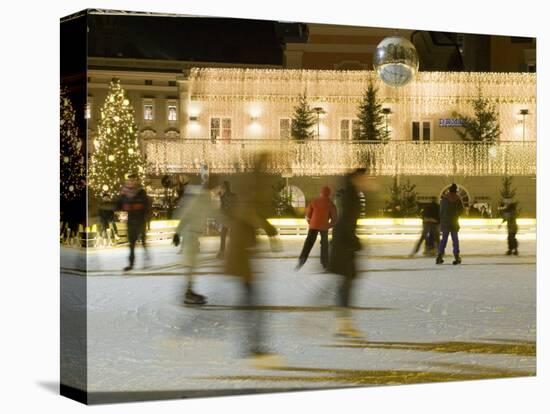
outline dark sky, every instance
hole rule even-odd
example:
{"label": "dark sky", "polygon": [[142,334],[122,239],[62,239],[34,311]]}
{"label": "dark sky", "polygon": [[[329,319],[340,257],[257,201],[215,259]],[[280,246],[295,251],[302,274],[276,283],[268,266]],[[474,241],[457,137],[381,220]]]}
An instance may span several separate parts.
{"label": "dark sky", "polygon": [[89,16],[88,50],[89,56],[181,60],[195,61],[282,65],[282,47],[277,35],[276,22],[241,19],[189,17],[139,16],[105,15],[93,14]]}

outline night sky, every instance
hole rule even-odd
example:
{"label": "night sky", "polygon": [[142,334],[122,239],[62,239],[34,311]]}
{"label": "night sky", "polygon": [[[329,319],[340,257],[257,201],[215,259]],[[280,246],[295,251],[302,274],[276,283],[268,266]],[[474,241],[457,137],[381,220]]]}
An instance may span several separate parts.
{"label": "night sky", "polygon": [[135,58],[255,64],[282,65],[282,39],[277,35],[277,22],[241,19],[188,17],[89,15],[89,56]]}

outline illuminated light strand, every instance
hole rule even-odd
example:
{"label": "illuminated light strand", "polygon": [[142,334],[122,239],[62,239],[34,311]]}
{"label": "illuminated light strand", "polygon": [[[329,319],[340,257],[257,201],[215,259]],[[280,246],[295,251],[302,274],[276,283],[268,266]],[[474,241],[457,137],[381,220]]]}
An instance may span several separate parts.
{"label": "illuminated light strand", "polygon": [[145,145],[150,173],[196,173],[203,162],[207,163],[212,173],[233,173],[253,170],[255,154],[264,151],[272,153],[269,169],[274,174],[289,172],[297,176],[342,174],[353,168],[366,167],[365,160],[371,160],[370,171],[371,175],[453,175],[476,176],[507,175],[536,175],[536,142],[519,143],[513,142],[493,144],[440,143],[392,142],[386,144],[328,141],[314,141],[299,143],[292,141],[276,141],[270,140],[221,142],[215,143],[205,140],[170,141],[160,140],[150,140]]}

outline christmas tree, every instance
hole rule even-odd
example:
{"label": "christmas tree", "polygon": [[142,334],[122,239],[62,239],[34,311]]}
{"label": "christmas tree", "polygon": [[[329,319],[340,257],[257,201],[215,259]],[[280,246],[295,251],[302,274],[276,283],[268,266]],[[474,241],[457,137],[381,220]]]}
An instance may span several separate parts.
{"label": "christmas tree", "polygon": [[313,133],[312,128],[315,124],[317,122],[312,110],[308,104],[306,94],[300,95],[299,104],[294,109],[294,114],[291,123],[291,135],[294,140],[304,140],[312,137]]}
{"label": "christmas tree", "polygon": [[133,109],[118,80],[112,80],[104,105],[101,110],[97,129],[98,133],[94,143],[94,151],[91,160],[89,185],[96,196],[106,192],[111,195],[117,194],[129,174],[137,174],[142,183],[145,177],[144,161],[139,149],[137,137],[137,127],[135,123]]}
{"label": "christmas tree", "polygon": [[504,204],[504,200],[513,200],[516,194],[516,189],[512,187],[513,181],[513,177],[509,176],[506,176],[502,178],[502,186],[500,190],[501,200],[501,205]]}
{"label": "christmas tree", "polygon": [[453,127],[459,137],[466,141],[485,142],[492,143],[500,137],[501,132],[496,107],[490,103],[488,99],[482,98],[480,89],[479,96],[472,103],[474,111],[474,116],[472,117],[462,115],[455,112],[453,116],[460,118],[463,122],[461,127]]}
{"label": "christmas tree", "polygon": [[85,186],[85,162],[83,152],[83,141],[76,124],[76,115],[70,99],[68,95],[68,91],[66,87],[62,87],[60,94],[60,177],[60,193],[62,202],[68,202],[79,198],[83,193]]}
{"label": "christmas tree", "polygon": [[357,115],[358,119],[359,119],[360,129],[357,139],[361,140],[378,141],[385,141],[389,139],[389,135],[386,131],[384,123],[384,118],[382,106],[376,95],[378,91],[370,80],[368,86],[363,95],[362,101],[359,106],[359,111]]}
{"label": "christmas tree", "polygon": [[417,193],[415,190],[416,186],[415,184],[411,184],[408,179],[406,183],[399,185],[397,178],[395,176],[392,185],[390,188],[390,200],[386,204],[386,211],[388,211],[392,217],[414,217],[418,215],[419,207],[418,208]]}

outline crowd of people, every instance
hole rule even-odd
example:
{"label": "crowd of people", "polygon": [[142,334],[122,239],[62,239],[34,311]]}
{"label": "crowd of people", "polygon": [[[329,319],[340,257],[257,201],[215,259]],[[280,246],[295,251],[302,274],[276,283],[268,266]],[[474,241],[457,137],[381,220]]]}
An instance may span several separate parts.
{"label": "crowd of people", "polygon": [[[258,301],[256,277],[251,262],[255,253],[257,231],[261,229],[268,235],[272,251],[281,251],[281,244],[277,230],[267,219],[271,199],[262,169],[267,160],[260,157],[255,172],[245,175],[243,184],[247,191],[237,195],[227,180],[214,187],[206,174],[198,186],[187,185],[183,187],[172,218],[179,220],[172,243],[180,248],[185,279],[183,300],[186,305],[199,306],[207,304],[209,298],[195,290],[195,276],[199,265],[200,241],[208,218],[215,217],[220,227],[220,242],[216,258],[224,261],[224,272],[237,278],[244,293],[244,305],[256,310]],[[339,276],[334,306],[337,311],[337,336],[361,338],[363,334],[355,328],[351,317],[350,298],[356,276],[356,253],[362,249],[356,229],[361,210],[359,193],[369,191],[368,176],[366,169],[358,169],[343,177],[338,193],[338,207],[331,200],[331,190],[327,185],[320,188],[320,195],[308,204],[304,214],[309,228],[294,270],[299,271],[305,264],[316,241],[320,235],[320,263],[325,272]],[[119,238],[114,216],[116,210],[127,213],[127,234],[129,249],[128,265],[124,269],[125,273],[134,269],[136,244],[140,241],[143,248],[146,266],[149,259],[146,237],[151,207],[151,201],[136,175],[130,175],[114,202],[108,194],[103,194],[99,210],[102,234],[109,233]],[[424,242],[424,254],[436,256],[435,263],[442,265],[449,236],[452,241],[453,265],[461,264],[459,237],[459,219],[465,209],[453,183],[439,201],[434,197],[422,208],[422,232],[410,255],[416,255]],[[266,345],[261,311],[247,312],[246,354],[256,358],[265,358],[273,355]],[[517,204],[506,199],[500,213],[508,230],[508,255],[518,255],[517,231]],[[211,200],[215,193],[221,204],[215,207]],[[333,231],[329,241],[329,230]]]}

